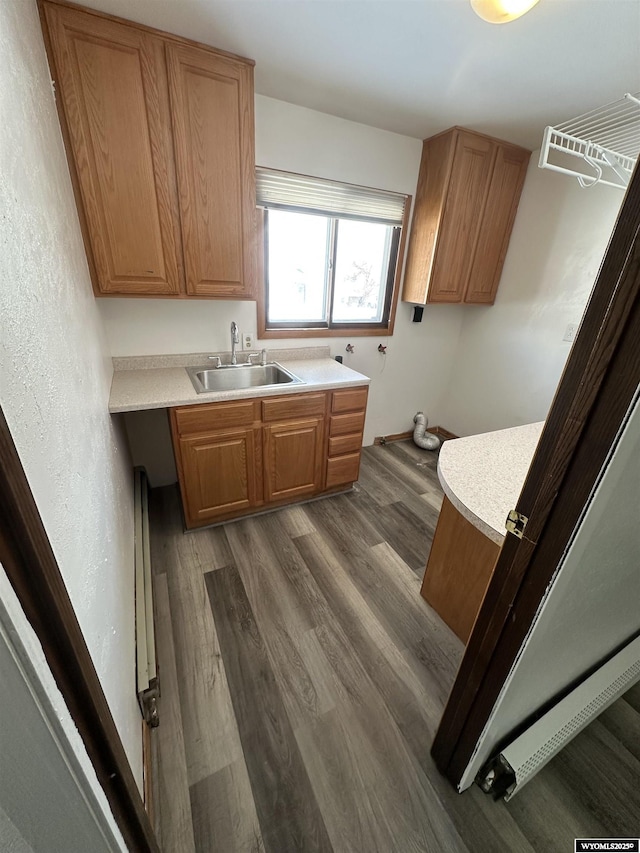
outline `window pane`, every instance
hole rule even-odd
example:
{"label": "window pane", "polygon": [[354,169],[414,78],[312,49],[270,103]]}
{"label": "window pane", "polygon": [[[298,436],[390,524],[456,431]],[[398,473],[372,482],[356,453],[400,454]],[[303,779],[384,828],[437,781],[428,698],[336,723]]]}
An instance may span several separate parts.
{"label": "window pane", "polygon": [[392,228],[385,225],[339,219],[337,237],[336,268],[332,321],[337,322],[381,322],[384,310],[384,306]]}
{"label": "window pane", "polygon": [[325,217],[270,209],[268,216],[268,322],[326,322],[326,273],[330,220]]}

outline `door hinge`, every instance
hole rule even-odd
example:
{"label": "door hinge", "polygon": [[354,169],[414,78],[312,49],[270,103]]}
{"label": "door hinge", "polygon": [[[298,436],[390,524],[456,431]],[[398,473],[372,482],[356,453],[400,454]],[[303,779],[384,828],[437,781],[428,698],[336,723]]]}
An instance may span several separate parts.
{"label": "door hinge", "polygon": [[510,510],[505,523],[506,530],[522,540],[523,537],[523,533],[528,521],[528,517],[514,510]]}
{"label": "door hinge", "polygon": [[152,729],[159,725],[159,718],[157,706],[157,701],[159,694],[157,683],[146,690],[139,693],[138,698],[141,710],[145,721]]}

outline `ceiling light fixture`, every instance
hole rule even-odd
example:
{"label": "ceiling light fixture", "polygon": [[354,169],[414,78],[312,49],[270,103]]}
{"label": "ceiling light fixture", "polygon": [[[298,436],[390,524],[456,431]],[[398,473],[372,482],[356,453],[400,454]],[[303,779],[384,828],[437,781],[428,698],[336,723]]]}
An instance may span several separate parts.
{"label": "ceiling light fixture", "polygon": [[523,15],[536,5],[539,0],[470,0],[473,9],[479,17],[488,22],[496,24],[506,23],[516,19]]}

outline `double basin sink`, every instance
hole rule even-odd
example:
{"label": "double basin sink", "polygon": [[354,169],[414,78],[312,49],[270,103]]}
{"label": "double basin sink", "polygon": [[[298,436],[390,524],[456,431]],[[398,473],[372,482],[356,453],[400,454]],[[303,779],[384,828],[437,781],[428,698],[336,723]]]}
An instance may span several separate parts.
{"label": "double basin sink", "polygon": [[223,365],[215,368],[203,367],[192,367],[186,369],[194,388],[198,394],[216,391],[228,391],[284,385],[304,384],[303,380],[288,371],[275,361],[264,365],[245,364],[239,365]]}

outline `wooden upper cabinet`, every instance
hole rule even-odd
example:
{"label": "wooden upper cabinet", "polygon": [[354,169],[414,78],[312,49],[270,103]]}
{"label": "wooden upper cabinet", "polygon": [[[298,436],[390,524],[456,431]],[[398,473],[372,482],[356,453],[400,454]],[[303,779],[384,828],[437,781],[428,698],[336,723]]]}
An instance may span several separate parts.
{"label": "wooden upper cabinet", "polygon": [[403,300],[410,302],[469,302],[490,304],[494,301],[530,155],[529,151],[472,131],[454,128],[424,142],[404,283]]}
{"label": "wooden upper cabinet", "polygon": [[167,51],[179,192],[185,255],[187,293],[200,296],[252,297],[255,291],[255,168],[253,106],[253,66],[195,47],[169,44]]}
{"label": "wooden upper cabinet", "polygon": [[252,62],[99,13],[46,0],[40,0],[45,37],[61,109],[61,121],[96,295],[177,296],[255,298],[255,172]]}
{"label": "wooden upper cabinet", "polygon": [[133,27],[62,6],[46,3],[42,4],[50,38],[58,92],[66,122],[77,187],[81,196],[84,234],[97,292],[111,294],[166,295],[180,292],[181,264],[177,201],[173,163],[171,127],[162,41]]}

